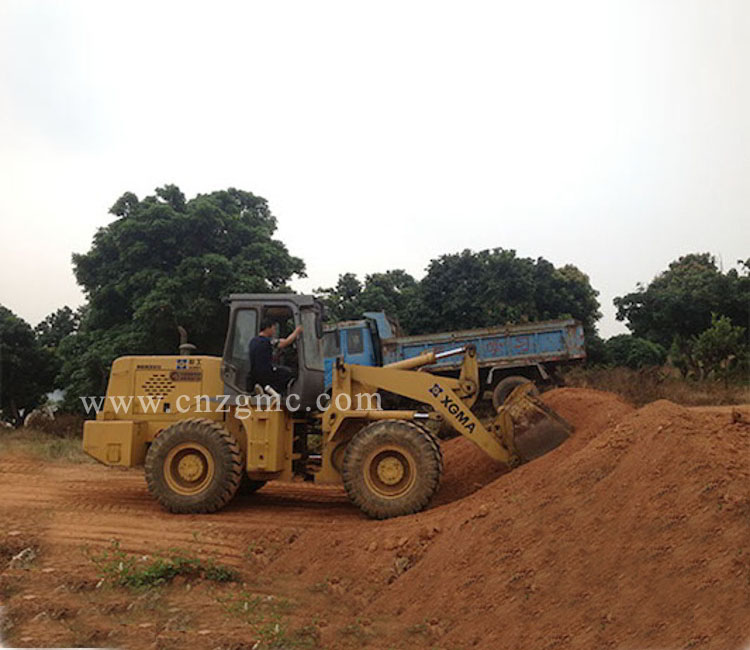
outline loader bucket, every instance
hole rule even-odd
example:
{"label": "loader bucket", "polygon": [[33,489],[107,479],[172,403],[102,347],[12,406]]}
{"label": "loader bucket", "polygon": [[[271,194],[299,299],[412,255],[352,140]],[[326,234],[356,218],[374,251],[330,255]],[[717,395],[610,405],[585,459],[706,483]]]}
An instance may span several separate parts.
{"label": "loader bucket", "polygon": [[506,423],[505,430],[512,426],[512,444],[521,462],[527,462],[547,453],[561,444],[571,435],[573,428],[566,420],[535,396],[530,394],[534,385],[530,383],[517,387],[498,410],[498,416]]}

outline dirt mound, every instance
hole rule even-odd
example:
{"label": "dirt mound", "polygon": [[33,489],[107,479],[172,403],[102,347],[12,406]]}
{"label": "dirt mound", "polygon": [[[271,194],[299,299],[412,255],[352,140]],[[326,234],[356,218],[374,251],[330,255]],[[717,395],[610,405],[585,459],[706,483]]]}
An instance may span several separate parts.
{"label": "dirt mound", "polygon": [[637,411],[605,394],[568,390],[551,393],[546,399],[578,427],[575,438],[543,458],[518,469],[460,502],[446,507],[445,531],[415,567],[399,580],[399,591],[390,590],[378,599],[376,609],[415,623],[431,612],[441,620],[449,618],[444,635],[448,645],[507,648],[678,647],[737,648],[750,637],[750,425],[726,413],[703,413],[660,400]]}
{"label": "dirt mound", "polygon": [[[543,394],[544,401],[559,413],[575,427],[575,435],[566,444],[568,453],[584,444],[607,427],[635,409],[613,393],[582,389],[556,389]],[[506,474],[508,470],[491,459],[480,449],[463,436],[442,443],[445,467],[439,490],[432,502],[433,507],[459,500],[473,493]]]}
{"label": "dirt mound", "polygon": [[470,441],[462,436],[442,443],[444,462],[444,471],[439,489],[432,502],[432,507],[441,505],[461,499],[475,492],[508,472],[506,468],[491,459],[480,449]]}
{"label": "dirt mound", "polygon": [[626,415],[634,411],[634,407],[615,394],[596,390],[571,388],[561,388],[544,393],[542,397],[545,402],[573,425],[576,433],[566,445],[568,453],[579,448],[593,437],[599,434],[606,428],[614,424]]}

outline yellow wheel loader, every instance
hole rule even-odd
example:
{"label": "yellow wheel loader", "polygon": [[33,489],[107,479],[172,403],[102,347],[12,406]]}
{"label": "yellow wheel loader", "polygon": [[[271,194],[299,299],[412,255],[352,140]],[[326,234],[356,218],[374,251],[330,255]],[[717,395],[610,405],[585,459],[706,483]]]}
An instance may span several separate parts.
{"label": "yellow wheel loader", "polygon": [[[444,422],[500,463],[513,467],[558,446],[570,433],[570,426],[529,392],[532,385],[517,387],[487,426],[471,410],[479,391],[477,358],[473,347],[429,353],[383,367],[353,366],[337,360],[330,394],[324,394],[321,306],[313,297],[293,294],[235,294],[229,297],[230,317],[223,358],[195,355],[183,336],[180,356],[122,356],[113,363],[105,401],[95,420],[85,423],[83,447],[88,454],[107,465],[132,466],[144,464],[148,490],[167,509],[176,513],[212,513],[227,504],[238,491],[253,492],[271,480],[309,480],[323,484],[343,484],[352,502],[369,516],[381,519],[419,512],[427,506],[438,487],[443,466],[439,442],[430,431]],[[301,324],[302,332],[284,361],[294,367],[294,378],[282,395],[269,386],[247,385],[251,375],[249,346],[263,319],[276,321],[287,332]],[[424,370],[444,355],[464,354],[459,378],[436,376]],[[381,393],[391,393],[423,406],[416,410],[386,410],[381,407]]]}

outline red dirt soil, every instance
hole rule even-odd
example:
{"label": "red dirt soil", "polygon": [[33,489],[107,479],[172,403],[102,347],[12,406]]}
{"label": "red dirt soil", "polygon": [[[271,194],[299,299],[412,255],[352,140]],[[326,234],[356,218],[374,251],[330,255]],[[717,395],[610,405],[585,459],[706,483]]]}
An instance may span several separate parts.
{"label": "red dirt soil", "polygon": [[[28,569],[6,569],[0,576],[0,602],[6,605],[6,640],[19,645],[95,645],[131,648],[252,648],[261,637],[256,626],[229,613],[220,603],[242,590],[291,601],[283,623],[291,630],[312,629],[313,647],[415,648],[740,648],[750,637],[750,408],[688,409],[660,400],[637,411],[612,394],[582,389],[561,389],[544,394],[544,400],[577,428],[565,445],[505,475],[463,438],[444,443],[445,475],[432,508],[421,514],[383,522],[369,521],[347,502],[342,490],[299,484],[270,484],[255,496],[238,499],[222,512],[201,516],[167,515],[150,499],[140,470],[118,471],[95,465],[40,464],[27,458],[0,458],[0,568],[6,567],[9,555],[28,544],[39,548],[39,559]],[[245,586],[179,583],[161,588],[152,600],[120,588],[94,588],[99,578],[80,546],[103,547],[116,537],[125,551],[142,554],[174,545],[237,567]]]}

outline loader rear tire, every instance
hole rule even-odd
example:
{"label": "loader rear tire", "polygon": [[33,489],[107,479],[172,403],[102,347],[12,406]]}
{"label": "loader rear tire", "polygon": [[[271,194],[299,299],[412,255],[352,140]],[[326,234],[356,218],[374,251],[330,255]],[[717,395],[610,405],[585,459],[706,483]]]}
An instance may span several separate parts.
{"label": "loader rear tire", "polygon": [[439,445],[431,435],[413,423],[400,420],[382,420],[366,426],[355,435],[347,447],[342,469],[344,485],[350,500],[369,516],[378,519],[383,519],[416,513],[424,509],[438,488],[442,469],[442,456]]}
{"label": "loader rear tire", "polygon": [[145,471],[149,491],[163,507],[174,513],[209,513],[220,509],[234,497],[242,480],[243,470],[241,452],[235,439],[218,423],[203,419],[191,419],[175,423],[160,433],[152,443],[146,456]]}
{"label": "loader rear tire", "polygon": [[[529,383],[534,383],[529,379],[522,376],[510,376],[501,380],[494,388],[492,396],[492,402],[495,410],[502,406],[507,398],[518,386]],[[536,387],[530,393],[535,396],[540,393]]]}

